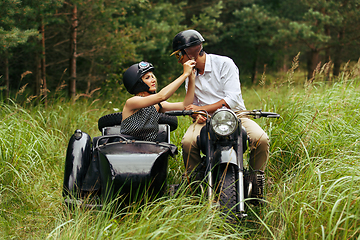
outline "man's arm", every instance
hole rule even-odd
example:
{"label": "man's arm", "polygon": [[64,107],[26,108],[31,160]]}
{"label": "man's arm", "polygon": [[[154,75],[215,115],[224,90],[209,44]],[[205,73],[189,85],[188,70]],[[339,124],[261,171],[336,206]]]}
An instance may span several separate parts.
{"label": "man's arm", "polygon": [[225,105],[225,107],[230,108],[227,103],[226,103],[224,99],[221,100],[215,103],[208,105],[202,106],[198,106],[191,104],[185,107],[186,110],[194,110],[192,111],[204,110],[208,112],[210,114],[214,112],[218,109]]}
{"label": "man's arm", "polygon": [[[225,105],[225,107],[229,108],[228,104],[226,103],[224,99],[221,100],[213,104],[202,106],[198,106],[191,104],[185,107],[185,110],[191,110],[195,111],[204,110],[208,112],[210,114],[214,112],[218,109]],[[202,115],[197,114],[193,114],[192,116],[195,122],[196,119],[197,123],[203,123],[206,121],[206,117]]]}

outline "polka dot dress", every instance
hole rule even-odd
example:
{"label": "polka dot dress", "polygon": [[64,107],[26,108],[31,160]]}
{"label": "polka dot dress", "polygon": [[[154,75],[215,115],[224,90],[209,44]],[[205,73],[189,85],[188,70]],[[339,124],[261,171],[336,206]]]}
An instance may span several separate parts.
{"label": "polka dot dress", "polygon": [[150,107],[143,108],[139,110],[135,113],[121,122],[121,128],[120,133],[123,134],[130,135],[140,140],[150,141],[154,141],[156,139],[159,128],[158,122],[159,118],[159,114],[154,106],[148,106]]}

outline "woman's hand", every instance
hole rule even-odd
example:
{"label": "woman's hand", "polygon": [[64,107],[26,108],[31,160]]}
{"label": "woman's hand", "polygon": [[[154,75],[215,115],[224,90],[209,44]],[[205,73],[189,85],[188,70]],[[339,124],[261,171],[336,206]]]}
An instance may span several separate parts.
{"label": "woman's hand", "polygon": [[195,70],[194,70],[196,63],[197,62],[193,60],[190,60],[186,61],[183,65],[183,70],[186,77],[187,75],[187,77],[191,75],[193,73],[194,73]]}

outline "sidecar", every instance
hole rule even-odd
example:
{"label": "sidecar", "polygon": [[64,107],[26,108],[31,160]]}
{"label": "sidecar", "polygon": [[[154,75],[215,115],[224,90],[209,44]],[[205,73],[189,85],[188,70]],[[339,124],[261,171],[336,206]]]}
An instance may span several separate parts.
{"label": "sidecar", "polygon": [[69,141],[66,155],[63,188],[63,196],[65,199],[65,203],[69,206],[102,207],[104,203],[111,202],[115,199],[117,203],[127,205],[133,202],[141,201],[145,199],[150,200],[164,195],[167,190],[168,157],[177,154],[177,147],[170,143],[170,131],[175,130],[177,126],[177,118],[161,115],[159,122],[159,140],[155,142],[144,141],[140,141],[128,136],[120,134],[121,113],[117,113],[101,117],[98,122],[102,135],[97,137],[92,138],[86,133],[78,129],[74,132]]}

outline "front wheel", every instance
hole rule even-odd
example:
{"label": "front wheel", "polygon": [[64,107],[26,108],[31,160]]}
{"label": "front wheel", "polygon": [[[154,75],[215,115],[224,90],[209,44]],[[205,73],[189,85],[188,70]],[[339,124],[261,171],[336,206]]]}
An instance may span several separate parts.
{"label": "front wheel", "polygon": [[218,201],[222,210],[225,214],[232,213],[231,215],[236,214],[237,197],[236,178],[236,169],[237,167],[231,164],[221,164],[218,168],[216,172],[216,181],[215,179],[216,187],[215,189],[218,196]]}

